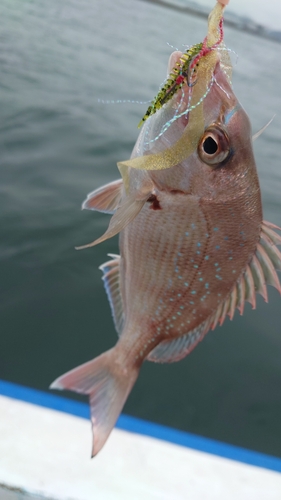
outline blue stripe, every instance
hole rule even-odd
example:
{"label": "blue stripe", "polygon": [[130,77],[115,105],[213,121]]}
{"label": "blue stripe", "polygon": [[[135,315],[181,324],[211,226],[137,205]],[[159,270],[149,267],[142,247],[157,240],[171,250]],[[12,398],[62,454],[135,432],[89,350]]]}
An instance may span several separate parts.
{"label": "blue stripe", "polygon": [[238,103],[230,112],[225,115],[224,120],[225,125],[229,125],[228,124],[230,120],[239,109],[241,109],[241,105]]}
{"label": "blue stripe", "polygon": [[[216,441],[211,439],[198,436],[137,418],[125,415],[120,415],[116,426],[120,429],[144,435],[163,440],[182,446],[223,457],[229,459],[239,461],[248,464],[269,469],[274,471],[281,472],[281,459],[271,456]],[[38,390],[29,388],[12,383],[0,380],[0,394],[9,397],[55,410],[67,413],[82,418],[89,419],[89,408],[87,404],[75,401],[49,393],[45,393]]]}

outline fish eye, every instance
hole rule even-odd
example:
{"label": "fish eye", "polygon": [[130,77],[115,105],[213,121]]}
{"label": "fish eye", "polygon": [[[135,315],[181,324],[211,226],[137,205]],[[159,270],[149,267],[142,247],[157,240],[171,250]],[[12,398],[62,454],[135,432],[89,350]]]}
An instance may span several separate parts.
{"label": "fish eye", "polygon": [[205,130],[205,131],[199,142],[198,149],[198,154],[201,160],[205,163],[213,167],[217,166],[228,158],[230,154],[230,146],[229,139],[227,134],[222,128],[217,125],[212,125]]}

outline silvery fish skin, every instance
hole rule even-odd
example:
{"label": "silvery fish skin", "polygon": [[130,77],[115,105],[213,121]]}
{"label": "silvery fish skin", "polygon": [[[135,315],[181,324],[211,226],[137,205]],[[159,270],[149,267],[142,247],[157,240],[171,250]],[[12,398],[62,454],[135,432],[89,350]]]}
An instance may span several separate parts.
{"label": "silvery fish skin", "polygon": [[[194,152],[179,164],[165,170],[153,171],[129,169],[127,190],[121,179],[98,189],[89,195],[83,207],[115,214],[111,226],[120,231],[120,256],[113,255],[101,268],[116,328],[120,337],[115,347],[93,360],[63,375],[52,384],[53,389],[69,389],[89,395],[93,430],[93,456],[101,449],[113,427],[134,384],[143,361],[168,362],[176,361],[189,354],[207,332],[223,322],[227,314],[232,318],[237,307],[242,315],[247,299],[255,308],[255,296],[258,291],[267,301],[266,282],[281,290],[275,269],[281,269],[281,255],[275,244],[281,244],[281,238],[275,231],[277,227],[262,220],[261,194],[252,147],[252,133],[248,116],[237,100],[226,76],[218,63],[215,72],[213,84],[204,101],[204,119],[205,131]],[[171,102],[147,121],[133,150],[132,157],[151,154],[164,150],[180,136],[189,120],[184,116],[175,121],[157,140],[153,141],[173,107],[178,105],[180,97],[176,95]],[[94,243],[103,242],[104,236]],[[181,105],[186,105],[184,98]]]}

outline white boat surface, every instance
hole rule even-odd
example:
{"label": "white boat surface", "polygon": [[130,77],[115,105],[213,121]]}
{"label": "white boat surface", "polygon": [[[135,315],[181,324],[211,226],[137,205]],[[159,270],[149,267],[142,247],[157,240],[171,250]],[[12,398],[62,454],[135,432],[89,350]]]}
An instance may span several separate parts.
{"label": "white boat surface", "polygon": [[281,500],[281,459],[254,452],[131,417],[122,414],[104,448],[94,459],[90,460],[91,446],[91,429],[88,405],[65,398],[14,384],[0,380],[0,500],[93,500],[256,500]]}

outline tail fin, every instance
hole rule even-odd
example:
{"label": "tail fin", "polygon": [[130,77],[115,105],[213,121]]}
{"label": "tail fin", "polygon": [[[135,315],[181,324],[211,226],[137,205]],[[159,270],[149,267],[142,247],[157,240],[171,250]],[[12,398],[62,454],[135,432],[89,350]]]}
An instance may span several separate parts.
{"label": "tail fin", "polygon": [[51,384],[50,388],[55,389],[65,389],[89,395],[93,436],[92,457],[96,455],[103,446],[115,424],[117,419],[134,384],[138,375],[138,369],[134,370],[121,367],[116,361],[114,349],[111,349],[93,360],[82,365],[68,372],[57,379]]}

